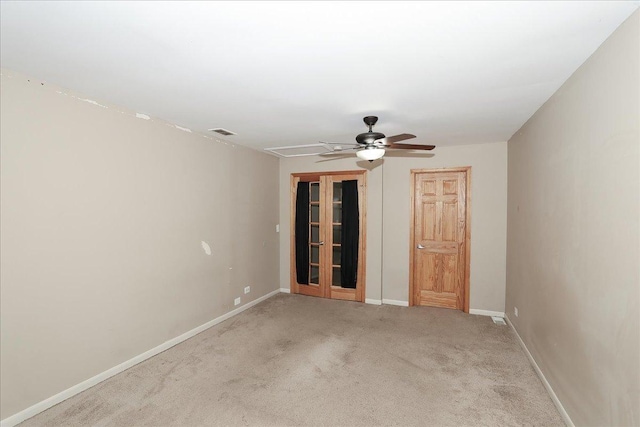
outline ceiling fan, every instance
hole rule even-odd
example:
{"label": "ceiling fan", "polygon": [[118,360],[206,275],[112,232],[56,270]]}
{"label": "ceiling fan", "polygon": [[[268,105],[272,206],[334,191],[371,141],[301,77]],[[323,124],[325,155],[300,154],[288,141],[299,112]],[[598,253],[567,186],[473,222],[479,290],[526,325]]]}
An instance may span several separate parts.
{"label": "ceiling fan", "polygon": [[[424,145],[399,143],[399,142],[417,137],[414,135],[405,133],[388,137],[381,133],[373,131],[373,127],[379,119],[375,116],[367,116],[362,119],[369,129],[368,132],[362,133],[356,136],[356,144],[348,143],[320,142],[323,144],[327,144],[335,146],[331,153],[355,150],[357,157],[370,162],[382,158],[387,150],[395,150],[399,149],[412,150],[432,150],[436,147],[433,145]],[[343,146],[349,146],[352,148],[343,148]]]}

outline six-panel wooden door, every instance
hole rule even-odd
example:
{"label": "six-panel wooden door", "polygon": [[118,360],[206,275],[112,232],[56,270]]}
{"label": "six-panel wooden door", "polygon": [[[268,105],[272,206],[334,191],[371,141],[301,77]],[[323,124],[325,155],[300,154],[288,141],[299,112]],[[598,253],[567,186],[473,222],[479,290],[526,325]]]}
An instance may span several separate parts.
{"label": "six-panel wooden door", "polygon": [[469,168],[432,171],[412,171],[412,219],[410,304],[442,307],[468,311],[469,243],[470,234],[468,220],[469,216],[468,201]]}

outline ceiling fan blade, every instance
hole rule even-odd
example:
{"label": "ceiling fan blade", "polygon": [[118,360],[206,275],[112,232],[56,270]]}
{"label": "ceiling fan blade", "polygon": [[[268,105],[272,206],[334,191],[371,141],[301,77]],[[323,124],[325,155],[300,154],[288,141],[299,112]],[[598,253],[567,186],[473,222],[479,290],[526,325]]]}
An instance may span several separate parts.
{"label": "ceiling fan blade", "polygon": [[350,147],[352,148],[336,149],[332,151],[327,152],[319,154],[319,156],[333,156],[341,154],[346,152],[350,152],[359,149],[359,147]]}
{"label": "ceiling fan blade", "polygon": [[375,143],[380,143],[384,145],[388,145],[397,142],[414,138],[416,138],[416,136],[411,134],[408,134],[404,133],[406,134],[401,134],[383,138],[380,139],[375,141]]}
{"label": "ceiling fan blade", "polygon": [[387,150],[385,154],[384,158],[418,158],[420,159],[431,158],[435,155],[431,152],[422,150],[418,151],[406,150],[398,150],[392,149],[394,150]]}
{"label": "ceiling fan blade", "polygon": [[433,150],[435,147],[435,145],[431,145],[409,144],[389,144],[384,146],[385,149],[398,149],[419,150]]}

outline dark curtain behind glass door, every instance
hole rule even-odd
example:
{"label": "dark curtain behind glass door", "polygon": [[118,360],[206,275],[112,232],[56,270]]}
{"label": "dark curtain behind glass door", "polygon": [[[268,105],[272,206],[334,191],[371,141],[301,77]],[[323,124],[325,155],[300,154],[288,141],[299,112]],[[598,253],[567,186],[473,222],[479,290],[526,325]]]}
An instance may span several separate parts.
{"label": "dark curtain behind glass door", "polygon": [[345,288],[356,288],[358,263],[359,226],[358,187],[358,180],[350,180],[348,181],[342,181],[342,212],[341,249],[341,285]]}
{"label": "dark curtain behind glass door", "polygon": [[296,275],[298,284],[309,284],[309,182],[298,182],[297,187],[296,203],[295,226],[295,244],[296,266]]}

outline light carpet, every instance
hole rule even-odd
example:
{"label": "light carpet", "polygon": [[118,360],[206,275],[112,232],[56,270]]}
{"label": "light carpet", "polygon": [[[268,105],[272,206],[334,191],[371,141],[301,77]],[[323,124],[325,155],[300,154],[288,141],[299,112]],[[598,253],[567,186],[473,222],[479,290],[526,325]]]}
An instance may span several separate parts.
{"label": "light carpet", "polygon": [[508,326],[496,326],[489,317],[475,316],[452,310],[422,307],[375,306],[295,295],[279,294],[232,318],[55,406],[24,422],[21,426],[260,426],[374,426],[381,425],[418,426],[563,426],[563,421]]}

